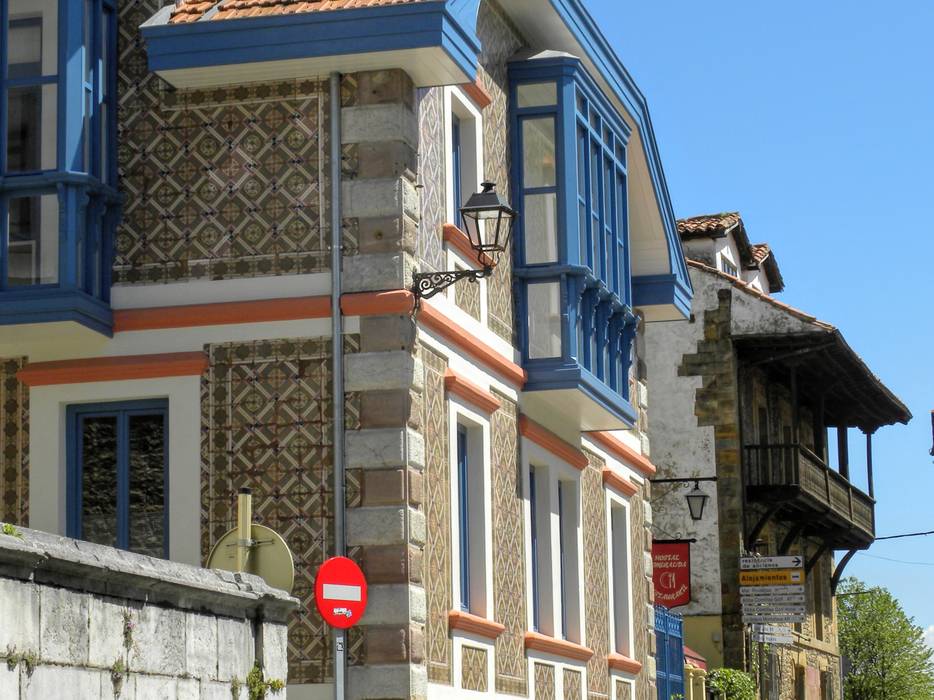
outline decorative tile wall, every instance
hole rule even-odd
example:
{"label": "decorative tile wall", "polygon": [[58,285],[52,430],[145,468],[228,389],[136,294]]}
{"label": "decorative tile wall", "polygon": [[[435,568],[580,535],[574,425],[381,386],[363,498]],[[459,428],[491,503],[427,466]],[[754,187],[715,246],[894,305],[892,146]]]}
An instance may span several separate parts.
{"label": "decorative tile wall", "polygon": [[27,358],[0,359],[0,521],[28,527],[29,519],[29,388],[17,380],[16,373],[26,364]]}
{"label": "decorative tile wall", "polygon": [[566,668],[563,671],[563,700],[582,700],[582,685],[581,672]]}
{"label": "decorative tile wall", "polygon": [[[289,682],[294,683],[321,683],[332,679],[330,634],[313,606],[313,577],[318,565],[333,554],[333,455],[330,338],[307,338],[208,345],[209,368],[202,379],[202,448],[201,489],[202,551],[205,557],[219,537],[235,526],[237,491],[245,485],[253,489],[254,520],[277,531],[288,543],[295,561],[295,586],[292,592],[303,604],[289,622]],[[357,405],[351,395],[346,404],[348,425],[358,420]],[[345,352],[355,352],[360,342],[356,336],[346,336]]]}
{"label": "decorative tile wall", "polygon": [[605,493],[602,478],[602,471],[605,465],[604,461],[588,451],[588,463],[581,475],[582,499],[583,503],[584,579],[587,585],[585,599],[585,628],[587,644],[594,652],[587,665],[587,681],[590,700],[605,700],[609,695],[609,678],[606,658],[609,651],[609,596]]}
{"label": "decorative tile wall", "polygon": [[417,96],[417,111],[419,122],[418,184],[420,193],[421,216],[418,232],[418,259],[425,270],[445,270],[443,252],[442,229],[446,216],[444,133],[445,119],[442,88],[418,89]]}
{"label": "decorative tile wall", "polygon": [[481,306],[480,283],[469,280],[463,280],[455,286],[454,296],[456,305],[474,318],[480,321],[481,315]]}
{"label": "decorative tile wall", "polygon": [[424,472],[427,533],[424,555],[424,580],[427,604],[426,645],[427,670],[429,681],[452,684],[452,646],[448,631],[447,616],[452,607],[451,577],[449,452],[448,447],[448,419],[444,385],[444,373],[447,366],[446,359],[423,345],[422,356],[425,373],[423,396],[423,416],[425,455],[425,467]]}
{"label": "decorative tile wall", "polygon": [[632,684],[620,680],[616,680],[616,695],[615,700],[632,700]]}
{"label": "decorative tile wall", "polygon": [[521,465],[518,460],[517,404],[501,394],[496,394],[502,405],[491,415],[492,472],[493,604],[493,618],[506,627],[497,639],[495,646],[495,683],[497,692],[524,696],[528,694],[527,667],[524,645],[524,634],[526,630],[526,611],[524,529],[521,487]]}
{"label": "decorative tile wall", "polygon": [[463,689],[481,692],[487,692],[488,686],[488,673],[487,650],[480,647],[462,646],[462,680],[461,685]]}
{"label": "decorative tile wall", "polygon": [[[645,500],[648,496],[645,486],[639,485],[637,493],[630,498],[630,516],[631,538],[630,544],[632,572],[633,628],[634,633],[633,648],[633,658],[644,663],[650,653],[649,648],[650,639],[654,640],[654,613],[649,617],[650,588],[652,584],[651,576],[646,576],[645,556],[647,535],[645,525]],[[648,674],[643,671],[637,676],[635,686],[635,700],[656,700],[656,691],[654,679],[649,679]]]}
{"label": "decorative tile wall", "polygon": [[[486,179],[496,182],[498,191],[511,202],[509,126],[507,60],[526,44],[518,32],[494,0],[486,0],[480,4],[477,33],[482,45],[478,74],[479,80],[492,98],[492,103],[483,111],[484,143],[484,166]],[[507,341],[513,341],[513,325],[511,251],[507,251],[502,257],[495,273],[488,282],[489,327]]]}
{"label": "decorative tile wall", "polygon": [[319,80],[261,83],[214,89],[176,91],[148,72],[138,33],[138,21],[157,11],[159,2],[125,2],[120,9],[118,86],[120,105],[118,124],[120,186],[126,198],[116,241],[114,284],[174,282],[195,279],[220,279],[309,273],[326,269],[329,258],[326,248],[327,196],[327,85]]}
{"label": "decorative tile wall", "polygon": [[534,696],[535,700],[555,700],[555,667],[551,665],[536,662],[534,665]]}

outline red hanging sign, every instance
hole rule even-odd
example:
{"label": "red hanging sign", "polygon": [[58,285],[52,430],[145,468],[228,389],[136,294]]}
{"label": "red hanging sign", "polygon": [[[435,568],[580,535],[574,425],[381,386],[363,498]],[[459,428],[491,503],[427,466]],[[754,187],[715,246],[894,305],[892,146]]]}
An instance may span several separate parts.
{"label": "red hanging sign", "polygon": [[315,601],[318,610],[326,622],[333,627],[344,629],[354,626],[363,615],[367,602],[367,583],[361,570],[354,561],[345,557],[332,557],[324,562],[319,569],[315,581]]}
{"label": "red hanging sign", "polygon": [[652,548],[653,564],[653,578],[655,597],[655,602],[670,609],[676,607],[686,605],[691,602],[691,586],[690,541],[655,541]]}

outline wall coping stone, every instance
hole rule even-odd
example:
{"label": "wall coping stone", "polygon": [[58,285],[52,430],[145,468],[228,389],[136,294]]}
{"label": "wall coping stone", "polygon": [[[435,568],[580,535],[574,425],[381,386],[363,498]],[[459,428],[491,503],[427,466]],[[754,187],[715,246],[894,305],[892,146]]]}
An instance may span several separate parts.
{"label": "wall coping stone", "polygon": [[16,528],[21,537],[0,534],[0,576],[32,581],[37,584],[59,586],[92,593],[232,617],[261,619],[284,623],[289,615],[298,605],[298,601],[284,591],[270,587],[258,576],[202,568],[152,557],[26,528]]}

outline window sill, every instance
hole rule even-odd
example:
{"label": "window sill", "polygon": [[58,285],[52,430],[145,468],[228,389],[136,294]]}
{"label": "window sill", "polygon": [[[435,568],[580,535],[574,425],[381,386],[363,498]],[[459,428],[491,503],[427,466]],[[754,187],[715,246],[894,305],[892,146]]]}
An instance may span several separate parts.
{"label": "window sill", "polygon": [[504,625],[480,616],[463,611],[451,610],[448,614],[448,624],[450,629],[471,633],[492,640],[496,640],[505,629]]}
{"label": "window sill", "polygon": [[636,494],[638,489],[630,480],[618,474],[613,470],[605,467],[602,471],[602,480],[604,485],[617,491],[626,496],[632,496]]}
{"label": "window sill", "polygon": [[641,671],[643,666],[641,662],[621,654],[615,653],[609,653],[607,656],[607,662],[609,669],[623,672],[635,675]]}
{"label": "window sill", "polygon": [[477,253],[471,245],[467,234],[454,224],[444,223],[442,233],[444,242],[455,250],[469,261],[477,266],[488,267],[495,267],[497,263],[484,253]]}
{"label": "window sill", "polygon": [[501,406],[501,402],[491,393],[480,387],[448,368],[445,372],[444,381],[446,391],[479,408],[487,414],[492,414]]}
{"label": "window sill", "polygon": [[525,632],[524,641],[525,649],[538,651],[576,661],[587,662],[593,655],[593,650],[582,645],[570,641],[557,639],[534,631]]}

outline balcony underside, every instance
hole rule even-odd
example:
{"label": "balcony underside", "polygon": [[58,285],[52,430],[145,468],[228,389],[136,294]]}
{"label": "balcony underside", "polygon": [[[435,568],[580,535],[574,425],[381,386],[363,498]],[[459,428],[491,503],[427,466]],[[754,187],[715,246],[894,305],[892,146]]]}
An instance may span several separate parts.
{"label": "balcony underside", "polygon": [[12,344],[83,335],[93,338],[111,337],[112,333],[113,316],[109,304],[82,292],[57,289],[42,289],[33,291],[5,292],[0,298],[0,349]]}

